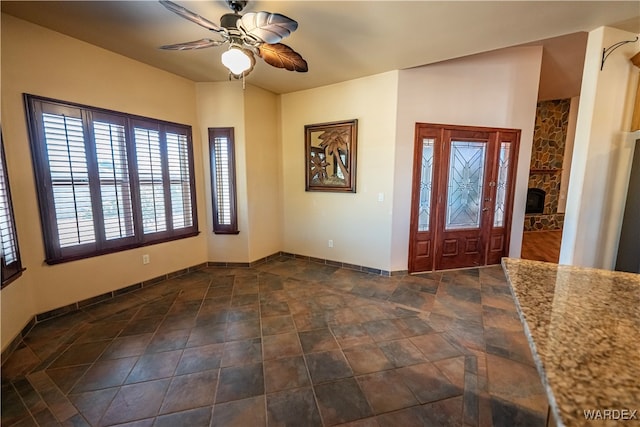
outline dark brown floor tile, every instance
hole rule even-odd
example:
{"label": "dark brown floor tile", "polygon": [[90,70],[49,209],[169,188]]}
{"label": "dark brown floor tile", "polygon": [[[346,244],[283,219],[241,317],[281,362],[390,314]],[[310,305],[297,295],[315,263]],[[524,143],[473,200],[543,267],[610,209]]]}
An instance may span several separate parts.
{"label": "dark brown floor tile", "polygon": [[149,333],[147,334],[143,334],[123,337],[114,339],[101,356],[100,360],[109,359],[114,359],[127,357],[138,356],[143,354],[153,335]]}
{"label": "dark brown floor tile", "polygon": [[354,378],[349,378],[333,382],[315,386],[319,409],[325,424],[329,426],[349,422],[362,418],[371,417],[373,413],[365,397]]}
{"label": "dark brown floor tile", "polygon": [[366,344],[364,345],[358,346],[346,349],[343,352],[355,374],[366,374],[394,368],[394,366],[380,349],[374,344]]}
{"label": "dark brown floor tile", "polygon": [[250,320],[259,318],[259,307],[257,303],[249,305],[240,307],[233,307],[228,310],[228,314],[227,321],[231,322],[240,321]]}
{"label": "dark brown floor tile", "polygon": [[15,424],[26,418],[31,418],[30,414],[20,398],[20,396],[10,383],[6,385],[3,385],[1,389],[2,399],[0,399],[1,407],[1,424],[7,426]]}
{"label": "dark brown floor tile", "polygon": [[492,421],[493,425],[507,425],[533,427],[543,427],[547,425],[546,420],[546,412],[534,412],[527,408],[522,407],[516,404],[498,399],[492,398],[491,403]]}
{"label": "dark brown floor tile", "polygon": [[430,311],[433,306],[435,298],[432,294],[423,292],[415,291],[402,286],[399,286],[390,296],[388,300],[392,302],[417,309],[423,311]]}
{"label": "dark brown floor tile", "polygon": [[302,351],[297,333],[293,332],[289,333],[267,336],[264,337],[264,360],[269,360],[279,358],[301,355]]}
{"label": "dark brown floor tile", "polygon": [[438,425],[429,424],[426,422],[422,408],[418,406],[413,407],[394,412],[384,414],[377,416],[377,421],[380,427],[418,426],[431,427],[431,426],[435,427]]}
{"label": "dark brown floor tile", "polygon": [[176,330],[187,330],[192,328],[196,326],[196,321],[197,313],[181,313],[179,314],[170,314],[166,316],[161,324],[159,325],[158,332],[164,332]]}
{"label": "dark brown floor tile", "polygon": [[431,363],[424,363],[417,365],[410,366],[397,370],[404,379],[406,385],[410,388],[421,403],[428,403],[456,396],[463,394],[462,388],[458,387],[450,381]]}
{"label": "dark brown floor tile", "polygon": [[12,354],[12,356],[6,360],[3,360],[1,376],[3,380],[12,380],[19,377],[22,377],[38,366],[41,361],[35,353],[28,346],[21,344]]}
{"label": "dark brown floor tile", "polygon": [[185,349],[182,355],[176,370],[176,375],[181,375],[213,369],[219,368],[221,363],[223,352],[224,344],[212,344],[204,346]]}
{"label": "dark brown floor tile", "polygon": [[185,346],[189,337],[189,330],[173,330],[169,331],[157,331],[147,347],[146,353],[155,353],[173,350],[183,349]]}
{"label": "dark brown floor tile", "polygon": [[425,362],[427,359],[409,339],[401,339],[403,340],[390,341],[379,343],[377,344],[389,361],[396,367],[402,367]]}
{"label": "dark brown floor tile", "polygon": [[136,356],[127,358],[99,361],[89,368],[83,377],[78,381],[73,389],[74,393],[89,391],[113,387],[122,385],[136,363],[138,359]]}
{"label": "dark brown floor tile", "polygon": [[161,416],[157,417],[153,426],[156,427],[175,427],[179,426],[192,427],[209,427],[210,423],[212,408],[210,407],[204,407],[202,408],[198,408]]}
{"label": "dark brown floor tile", "polygon": [[375,305],[367,304],[369,305],[354,306],[353,310],[362,318],[363,322],[388,319],[389,315]]}
{"label": "dark brown floor tile", "polygon": [[281,426],[294,427],[299,426],[318,427],[322,426],[322,423],[313,393],[310,387],[300,389],[284,391],[267,395],[267,407],[268,425],[273,426]]}
{"label": "dark brown floor tile", "polygon": [[128,384],[158,379],[172,376],[183,352],[179,350],[175,350],[167,352],[148,354],[141,356],[124,383]]}
{"label": "dark brown floor tile", "polygon": [[219,324],[209,325],[197,327],[192,329],[189,335],[186,347],[194,347],[225,342],[225,334],[226,324],[223,323]]}
{"label": "dark brown floor tile", "polygon": [[118,388],[109,388],[111,389],[106,389],[76,394],[70,394],[69,398],[74,405],[86,420],[92,425],[97,425],[119,390]]}
{"label": "dark brown floor tile", "polygon": [[360,324],[350,324],[346,325],[335,325],[330,327],[341,348],[346,349],[365,344],[373,343],[373,339],[369,335],[364,327]]}
{"label": "dark brown floor tile", "polygon": [[324,382],[331,381],[352,376],[353,373],[342,352],[338,350],[323,352],[306,354],[305,357],[310,375],[313,384],[318,384]]}
{"label": "dark brown floor tile", "polygon": [[266,336],[267,335],[273,335],[290,332],[294,332],[296,328],[293,321],[293,317],[289,315],[279,316],[266,317],[262,319],[262,334]]}
{"label": "dark brown floor tile", "polygon": [[[22,378],[12,382],[12,384],[3,384],[3,391],[5,386],[9,387],[12,385],[18,393],[23,403],[27,409],[33,412],[37,411],[45,407],[46,405],[39,394],[33,387],[27,378]],[[0,395],[0,400],[2,400],[2,395]]]}
{"label": "dark brown floor tile", "polygon": [[260,303],[260,308],[262,317],[279,316],[292,314],[291,313],[288,303],[285,301],[264,301]]}
{"label": "dark brown floor tile", "polygon": [[213,405],[218,377],[218,369],[173,377],[164,399],[162,406],[160,409],[160,414],[164,414],[192,409],[200,407],[209,406]]}
{"label": "dark brown floor tile", "polygon": [[265,400],[264,396],[258,396],[250,398],[217,404],[214,408],[211,427],[261,427],[266,426],[265,404]]}
{"label": "dark brown floor tile", "polygon": [[433,328],[426,320],[414,316],[401,318],[396,324],[402,331],[405,335],[407,337],[429,334],[435,331]]}
{"label": "dark brown floor tile", "polygon": [[391,370],[360,376],[357,380],[371,407],[376,414],[380,414],[413,406],[419,404],[411,391],[405,384],[402,377],[396,372]]}
{"label": "dark brown floor tile", "polygon": [[360,315],[350,308],[340,308],[331,310],[327,320],[328,320],[329,325],[341,325],[358,324],[362,322],[363,320]]}
{"label": "dark brown floor tile", "polygon": [[152,381],[136,384],[121,387],[100,422],[100,426],[105,426],[133,421],[151,417],[157,415],[170,381],[168,378],[162,380]]}
{"label": "dark brown floor tile", "polygon": [[220,403],[253,397],[264,393],[264,387],[263,366],[261,362],[256,364],[221,368],[220,373],[216,398],[216,403]]}
{"label": "dark brown floor tile", "polygon": [[310,382],[305,362],[302,356],[297,356],[288,358],[270,360],[264,362],[265,388],[267,393],[302,387],[310,385]]}
{"label": "dark brown floor tile", "polygon": [[327,328],[319,329],[308,331],[299,332],[299,336],[303,351],[305,353],[334,350],[335,349],[340,349],[331,331]]}
{"label": "dark brown floor tile", "polygon": [[50,366],[52,368],[64,367],[68,366],[88,364],[93,363],[109,345],[111,341],[100,341],[98,342],[80,343],[69,346]]}
{"label": "dark brown floor tile", "polygon": [[221,367],[225,367],[257,363],[262,361],[262,343],[260,338],[256,338],[254,339],[229,342],[224,344],[222,360],[221,361]]}
{"label": "dark brown floor tile", "polygon": [[27,378],[34,388],[40,395],[56,418],[61,421],[65,421],[73,416],[77,414],[77,410],[64,394],[60,390],[46,374],[44,371],[40,371],[29,374]]}
{"label": "dark brown floor tile", "polygon": [[292,315],[297,329],[299,332],[325,328],[329,325],[327,321],[322,313],[313,313],[306,311],[302,311]]}
{"label": "dark brown floor tile", "polygon": [[162,322],[164,316],[154,316],[150,317],[147,317],[134,320],[125,326],[119,336],[120,337],[143,334],[154,333]]}
{"label": "dark brown floor tile", "polygon": [[80,378],[84,375],[91,365],[81,365],[79,366],[75,366],[46,370],[46,373],[49,377],[60,389],[65,394],[69,392]]}
{"label": "dark brown floor tile", "polygon": [[486,352],[494,355],[504,357],[522,363],[534,366],[533,357],[532,359],[529,343],[522,329],[515,331],[510,331],[499,328],[490,328],[485,328]]}
{"label": "dark brown floor tile", "polygon": [[507,359],[489,354],[487,354],[488,381],[489,391],[492,397],[496,397],[505,402],[517,405],[530,411],[536,413],[546,413],[547,407],[547,403],[546,394],[542,386],[537,370],[533,367]]}
{"label": "dark brown floor tile", "polygon": [[245,306],[255,304],[259,300],[257,291],[258,290],[256,285],[255,289],[250,289],[243,290],[248,293],[238,294],[235,293],[239,291],[234,288],[234,294],[231,301],[231,306],[236,307]]}
{"label": "dark brown floor tile", "polygon": [[430,361],[434,361],[463,355],[462,353],[448,342],[448,341],[438,334],[429,334],[427,335],[423,335],[410,338],[410,340]]}
{"label": "dark brown floor tile", "polygon": [[48,408],[45,408],[32,414],[38,426],[56,426],[60,425],[54,416]]}
{"label": "dark brown floor tile", "polygon": [[252,338],[258,338],[261,336],[260,327],[260,321],[257,319],[244,321],[232,322],[227,323],[227,325],[225,337],[225,341],[229,341],[244,340]]}
{"label": "dark brown floor tile", "polygon": [[377,342],[386,341],[404,338],[404,335],[400,329],[396,325],[393,320],[387,319],[382,320],[371,321],[361,324],[367,331],[370,336]]}
{"label": "dark brown floor tile", "polygon": [[465,356],[461,356],[447,359],[443,359],[438,361],[433,362],[436,367],[454,384],[460,388],[464,388],[465,380]]}
{"label": "dark brown floor tile", "polygon": [[77,343],[83,343],[107,340],[112,339],[119,335],[122,330],[127,326],[128,321],[114,321],[112,322],[99,322],[91,324],[88,330],[78,338]]}
{"label": "dark brown floor tile", "polygon": [[[423,415],[428,425],[447,427],[457,427],[463,425],[462,412],[462,397],[455,397],[453,398],[447,399],[423,405],[422,410]],[[516,425],[514,424],[505,424],[508,425]]]}
{"label": "dark brown floor tile", "polygon": [[201,310],[198,315],[196,319],[196,327],[211,327],[215,325],[221,324],[225,324],[228,319],[228,311],[225,309],[215,309],[214,311],[208,312]]}
{"label": "dark brown floor tile", "polygon": [[369,417],[371,418],[367,418],[354,421],[342,424],[337,425],[336,427],[380,427],[379,423],[375,417]]}

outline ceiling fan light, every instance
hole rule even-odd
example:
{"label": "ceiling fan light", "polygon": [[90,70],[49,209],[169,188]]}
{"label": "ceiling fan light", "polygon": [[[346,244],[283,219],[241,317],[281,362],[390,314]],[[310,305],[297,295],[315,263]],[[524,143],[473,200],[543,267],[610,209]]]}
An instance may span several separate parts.
{"label": "ceiling fan light", "polygon": [[229,69],[232,74],[236,75],[240,75],[251,68],[252,62],[250,57],[244,52],[240,49],[236,47],[232,47],[226,51],[222,54],[221,58],[223,65]]}

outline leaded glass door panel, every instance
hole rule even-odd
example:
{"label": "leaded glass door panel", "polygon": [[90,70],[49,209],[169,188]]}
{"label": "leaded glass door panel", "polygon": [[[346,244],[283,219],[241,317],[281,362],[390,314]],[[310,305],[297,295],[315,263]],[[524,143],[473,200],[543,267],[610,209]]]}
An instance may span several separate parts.
{"label": "leaded glass door panel", "polygon": [[417,123],[416,127],[409,257],[409,272],[439,270],[469,267],[499,263],[502,256],[507,256],[513,198],[513,184],[519,135],[517,130],[441,125],[432,125]]}

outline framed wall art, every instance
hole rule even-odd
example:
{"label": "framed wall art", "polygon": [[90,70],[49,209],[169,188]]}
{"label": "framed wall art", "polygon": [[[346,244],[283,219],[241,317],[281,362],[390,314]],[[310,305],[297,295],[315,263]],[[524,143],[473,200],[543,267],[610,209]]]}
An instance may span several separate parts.
{"label": "framed wall art", "polygon": [[357,137],[357,119],[352,120],[309,125],[305,125],[305,137],[306,191],[356,192],[356,159]]}

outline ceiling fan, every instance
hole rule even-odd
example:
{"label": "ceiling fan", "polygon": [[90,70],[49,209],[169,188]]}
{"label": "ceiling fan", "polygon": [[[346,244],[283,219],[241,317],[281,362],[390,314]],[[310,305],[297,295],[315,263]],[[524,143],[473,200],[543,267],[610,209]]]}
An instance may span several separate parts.
{"label": "ceiling fan", "polygon": [[262,11],[239,14],[249,1],[225,0],[233,12],[222,16],[219,25],[177,4],[167,0],[160,0],[161,4],[170,11],[217,34],[217,39],[207,38],[189,42],[159,46],[163,50],[185,50],[200,49],[218,46],[228,43],[230,48],[222,54],[222,62],[230,71],[229,77],[239,79],[249,74],[255,65],[255,55],[259,56],[268,64],[278,68],[283,68],[291,71],[308,72],[308,65],[301,55],[288,46],[278,42],[297,29],[299,23],[281,14]]}

